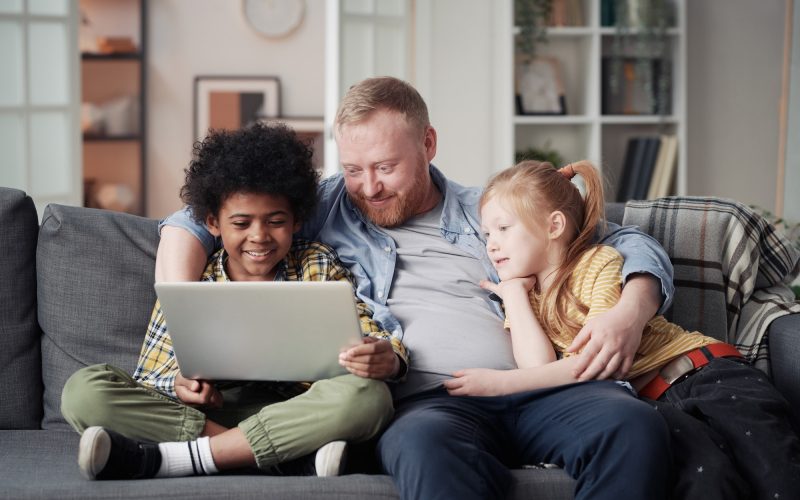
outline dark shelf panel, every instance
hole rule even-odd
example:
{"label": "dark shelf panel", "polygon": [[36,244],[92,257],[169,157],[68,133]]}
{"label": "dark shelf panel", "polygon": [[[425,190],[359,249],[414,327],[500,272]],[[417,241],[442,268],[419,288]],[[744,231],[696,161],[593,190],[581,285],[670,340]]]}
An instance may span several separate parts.
{"label": "dark shelf panel", "polygon": [[90,53],[82,53],[80,58],[84,61],[139,61],[142,59],[142,55],[139,51],[134,53],[114,53],[110,54]]}
{"label": "dark shelf panel", "polygon": [[87,134],[83,134],[83,142],[114,142],[133,141],[137,141],[141,140],[141,136],[137,134],[131,135],[113,136],[99,135]]}

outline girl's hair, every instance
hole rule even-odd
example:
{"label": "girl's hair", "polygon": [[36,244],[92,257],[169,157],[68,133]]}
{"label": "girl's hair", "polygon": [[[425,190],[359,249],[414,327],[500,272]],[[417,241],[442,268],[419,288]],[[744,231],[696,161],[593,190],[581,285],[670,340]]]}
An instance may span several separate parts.
{"label": "girl's hair", "polygon": [[[572,303],[586,314],[588,308],[573,295],[568,285],[568,280],[580,257],[586,250],[593,246],[592,241],[598,225],[604,218],[604,199],[602,179],[596,168],[589,161],[582,161],[557,169],[550,163],[529,160],[522,162],[495,175],[489,182],[480,200],[481,208],[488,200],[496,198],[508,209],[514,212],[531,232],[547,231],[546,218],[554,211],[562,211],[566,220],[566,232],[569,242],[564,260],[557,272],[553,283],[542,299],[539,317],[547,330],[558,332],[579,331],[582,325],[567,316],[567,304]],[[579,190],[570,180],[577,173],[585,180],[586,195],[584,200]]]}

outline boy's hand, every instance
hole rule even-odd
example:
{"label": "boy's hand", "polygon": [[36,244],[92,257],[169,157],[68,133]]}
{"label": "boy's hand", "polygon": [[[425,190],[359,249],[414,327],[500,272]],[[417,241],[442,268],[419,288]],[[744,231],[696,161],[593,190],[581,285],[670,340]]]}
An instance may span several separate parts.
{"label": "boy's hand", "polygon": [[455,396],[497,396],[506,394],[507,392],[504,388],[506,374],[503,370],[483,369],[466,369],[454,372],[454,378],[443,382],[444,386],[450,395]]}
{"label": "boy's hand", "polygon": [[221,393],[209,381],[203,380],[186,379],[180,372],[176,375],[175,386],[175,391],[177,396],[180,400],[188,405],[195,406],[208,406],[214,408],[221,408],[223,399]]}
{"label": "boy's hand", "polygon": [[481,280],[479,284],[481,288],[488,290],[503,299],[505,299],[508,293],[513,293],[514,290],[518,290],[528,294],[532,289],[536,282],[536,276],[527,276],[529,277],[513,278],[496,283],[488,280]]}
{"label": "boy's hand", "polygon": [[341,352],[339,356],[339,364],[344,367],[352,374],[366,378],[372,378],[384,380],[396,377],[400,369],[400,360],[394,352],[390,341],[382,340],[371,337],[362,337],[362,343]]}

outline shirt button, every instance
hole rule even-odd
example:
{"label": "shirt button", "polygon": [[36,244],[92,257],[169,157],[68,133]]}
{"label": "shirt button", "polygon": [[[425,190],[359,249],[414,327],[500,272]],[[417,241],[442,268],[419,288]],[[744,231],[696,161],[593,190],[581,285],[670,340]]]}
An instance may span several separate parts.
{"label": "shirt button", "polygon": [[391,252],[391,248],[388,246],[387,245],[384,249],[387,253]]}
{"label": "shirt button", "polygon": [[382,298],[383,296],[383,292],[381,291],[380,290],[377,294],[379,298]]}
{"label": "shirt button", "polygon": [[472,231],[472,229],[470,227],[466,227],[465,226],[464,231],[466,234],[470,234]]}

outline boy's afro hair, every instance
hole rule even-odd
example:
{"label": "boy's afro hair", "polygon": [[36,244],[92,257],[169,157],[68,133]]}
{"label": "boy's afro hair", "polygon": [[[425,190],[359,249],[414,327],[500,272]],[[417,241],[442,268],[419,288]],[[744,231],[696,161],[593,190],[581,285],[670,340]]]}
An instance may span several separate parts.
{"label": "boy's afro hair", "polygon": [[180,192],[181,200],[190,207],[193,217],[202,224],[208,215],[217,216],[224,201],[231,195],[239,192],[286,196],[296,221],[305,221],[317,205],[317,186],[319,174],[312,165],[312,149],[298,138],[295,132],[283,124],[266,125],[257,123],[235,131],[218,130],[210,132],[203,141],[195,143],[192,160],[185,172],[185,182]]}

